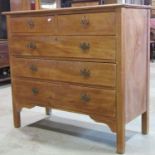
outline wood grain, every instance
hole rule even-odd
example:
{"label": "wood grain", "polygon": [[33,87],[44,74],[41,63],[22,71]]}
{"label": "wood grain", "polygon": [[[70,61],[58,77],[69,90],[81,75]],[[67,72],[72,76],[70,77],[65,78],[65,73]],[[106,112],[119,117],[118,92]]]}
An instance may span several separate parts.
{"label": "wood grain", "polygon": [[[11,48],[13,56],[14,55],[32,56],[36,56],[43,57],[43,56],[50,57],[76,58],[101,59],[106,59],[115,61],[116,45],[116,41],[115,37],[106,36],[108,37],[100,36],[71,36],[44,36],[40,35],[42,36],[34,36],[36,37],[28,36],[14,36],[11,40],[10,48]],[[29,46],[31,45],[32,47]]]}
{"label": "wood grain", "polygon": [[[12,72],[13,76],[21,77],[21,76],[25,77],[29,77],[33,78],[51,80],[58,81],[71,82],[87,84],[92,85],[99,85],[104,86],[115,87],[116,66],[115,64],[105,63],[98,63],[86,62],[66,61],[49,60],[37,59],[30,59],[18,58],[14,58],[11,60],[14,65],[12,67]],[[33,70],[34,67],[34,72]]]}
{"label": "wood grain", "polygon": [[14,18],[14,17],[10,19],[11,28],[11,32],[17,32],[15,33],[23,32],[32,33],[30,32],[35,33],[44,33],[42,32],[46,33],[55,34],[56,32],[56,20],[54,16],[48,15],[50,16],[36,17],[30,16]]}
{"label": "wood grain", "polygon": [[[40,106],[49,106],[53,108],[69,111],[78,112],[88,114],[93,114],[101,116],[114,117],[115,117],[115,91],[113,90],[100,89],[77,86],[67,84],[42,82],[30,80],[15,79],[14,81],[13,79],[14,87],[14,95],[16,99],[16,102],[23,105],[28,104],[32,104]],[[85,95],[84,94],[90,97],[90,99],[86,101],[82,99],[82,95]],[[36,92],[34,93],[33,91],[35,88]]]}
{"label": "wood grain", "polygon": [[1,40],[0,38],[0,53],[8,53],[8,42],[5,40]]}
{"label": "wood grain", "polygon": [[32,13],[34,15],[40,15],[55,14],[60,15],[65,14],[63,15],[67,14],[71,14],[75,13],[73,14],[89,13],[93,13],[108,12],[115,12],[118,7],[118,9],[125,8],[139,9],[138,10],[144,9],[148,10],[152,8],[151,7],[147,5],[141,5],[125,4],[113,4],[111,5],[104,5],[94,6],[74,7],[62,8],[52,9],[48,9],[44,10],[40,9],[41,10],[34,10],[36,11],[32,10],[20,11],[3,12],[3,14],[8,15],[16,16],[23,15],[28,15]]}
{"label": "wood grain", "polygon": [[9,59],[8,54],[4,53],[0,53],[0,68],[4,66],[8,66],[7,65],[9,66]]}
{"label": "wood grain", "polygon": [[9,66],[9,62],[8,49],[8,42],[5,40],[0,40],[0,68],[2,68],[8,66]]}
{"label": "wood grain", "polygon": [[[148,23],[147,17],[148,19],[147,11],[143,10],[132,10],[132,14],[130,9],[127,9],[125,13],[124,23],[124,27],[128,27],[128,31],[126,32],[125,30],[124,35],[124,46],[126,52],[124,56],[126,61],[124,61],[125,68],[124,73],[125,71],[125,92],[126,116],[126,122],[130,121],[134,118],[146,111],[147,104],[146,100],[147,96],[147,85],[148,67],[148,43],[148,39],[147,41],[148,36],[148,32],[147,21]],[[128,43],[129,38],[133,38],[129,41]]]}
{"label": "wood grain", "polygon": [[[66,15],[58,16],[58,31],[63,35],[115,35],[115,26],[116,22],[115,15],[113,12],[106,12],[104,13],[99,13],[95,14],[95,13],[84,14],[80,14]],[[81,23],[83,22],[84,24]]]}
{"label": "wood grain", "polygon": [[[147,56],[146,65],[147,70],[146,81],[146,110],[142,115],[141,119],[142,127],[142,134],[148,134],[149,132],[149,121],[150,123],[149,118],[149,100],[150,102],[149,98],[150,94],[149,96],[150,92],[150,79],[149,81],[150,77],[150,44],[147,44],[147,53],[146,58]],[[147,21],[148,21],[147,24],[147,42],[151,43],[150,42],[150,21],[149,16],[150,18],[150,13],[148,10],[147,14],[147,18],[148,16]]]}
{"label": "wood grain", "polygon": [[[12,95],[12,103],[13,113],[13,119],[14,127],[17,128],[21,127],[21,120],[20,113],[22,108],[16,105],[18,104],[16,102],[14,96],[15,95]],[[9,42],[11,37],[10,26],[11,28],[10,22],[10,18],[8,15],[6,19],[7,21],[7,26],[8,40],[8,47],[9,51],[8,49],[9,55],[11,55],[11,51],[9,46]],[[11,71],[12,64],[10,60],[11,60],[11,56],[9,60],[10,65],[10,69]],[[13,84],[12,82],[12,87],[11,88],[12,94],[13,94],[14,91],[13,90]],[[12,73],[10,76],[11,76],[11,81],[13,78]]]}
{"label": "wood grain", "polygon": [[124,63],[124,55],[125,53],[123,39],[124,41],[123,31],[125,30],[126,32],[126,27],[123,26],[124,18],[124,14],[126,10],[123,8],[116,10],[116,15],[117,21],[118,21],[116,25],[117,35],[118,39],[117,40],[117,51],[116,60],[117,70],[116,75],[117,83],[116,87],[117,93],[116,97],[117,107],[116,105],[117,112],[116,119],[117,117],[116,128],[116,134],[117,132],[116,140],[116,144],[117,148],[116,152],[120,154],[123,154],[125,151],[125,115],[125,83],[124,72],[125,68]]}

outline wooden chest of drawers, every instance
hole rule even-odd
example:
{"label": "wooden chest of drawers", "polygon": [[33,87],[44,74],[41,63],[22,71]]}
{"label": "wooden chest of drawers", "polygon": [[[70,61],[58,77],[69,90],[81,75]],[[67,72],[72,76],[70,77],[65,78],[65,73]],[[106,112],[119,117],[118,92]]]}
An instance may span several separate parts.
{"label": "wooden chest of drawers", "polygon": [[1,41],[0,39],[0,68],[4,67],[9,66],[8,52],[8,45],[7,41]]}
{"label": "wooden chest of drawers", "polygon": [[10,76],[9,63],[8,47],[8,43],[7,40],[3,39],[0,39],[0,83],[2,83],[2,82],[10,80]]}
{"label": "wooden chest of drawers", "polygon": [[108,124],[112,131],[116,132],[117,138],[117,153],[123,153],[125,145],[125,124],[142,114],[142,133],[148,133],[148,99],[149,45],[149,25],[150,11],[148,7],[140,6],[118,5],[104,6],[76,8],[20,12],[14,12],[6,13],[7,17],[8,30],[9,34],[9,44],[12,79],[14,122],[15,127],[20,127],[20,112],[23,107],[28,107],[41,106],[46,107],[47,113],[52,108],[86,114],[95,120],[101,122]]}
{"label": "wooden chest of drawers", "polygon": [[5,67],[8,66],[9,62],[8,54],[4,53],[0,53],[0,66],[1,68],[5,66]]}

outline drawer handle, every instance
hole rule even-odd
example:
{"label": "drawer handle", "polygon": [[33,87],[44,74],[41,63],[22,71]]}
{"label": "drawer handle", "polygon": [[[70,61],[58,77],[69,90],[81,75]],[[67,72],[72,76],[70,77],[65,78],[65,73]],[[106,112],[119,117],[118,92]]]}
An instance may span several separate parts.
{"label": "drawer handle", "polygon": [[30,70],[34,72],[37,72],[38,70],[37,66],[36,66],[32,64],[31,66],[30,64]]}
{"label": "drawer handle", "polygon": [[37,48],[35,43],[34,42],[30,42],[25,46],[29,49],[35,50]]}
{"label": "drawer handle", "polygon": [[83,102],[87,103],[91,101],[91,97],[87,94],[81,94],[80,98],[82,102]]}
{"label": "drawer handle", "polygon": [[33,29],[35,26],[34,22],[32,20],[28,20],[27,23],[27,24],[29,27],[29,28]]}
{"label": "drawer handle", "polygon": [[80,75],[85,78],[89,78],[91,74],[89,70],[87,69],[84,69],[80,70]]}
{"label": "drawer handle", "polygon": [[80,42],[80,47],[82,51],[85,51],[90,49],[90,44],[85,42],[81,43]]}
{"label": "drawer handle", "polygon": [[32,88],[32,92],[35,96],[36,95],[39,93],[39,90],[36,88]]}
{"label": "drawer handle", "polygon": [[88,26],[89,24],[89,19],[85,16],[83,16],[81,20],[81,25],[84,26]]}

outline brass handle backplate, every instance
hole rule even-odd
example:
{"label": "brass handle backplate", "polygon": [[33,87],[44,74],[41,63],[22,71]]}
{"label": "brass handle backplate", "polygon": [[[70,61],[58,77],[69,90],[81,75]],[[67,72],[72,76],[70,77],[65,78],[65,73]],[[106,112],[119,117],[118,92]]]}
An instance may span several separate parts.
{"label": "brass handle backplate", "polygon": [[91,75],[91,74],[90,70],[89,70],[85,68],[81,70],[80,71],[80,75],[85,78],[89,78]]}
{"label": "brass handle backplate", "polygon": [[80,42],[80,47],[82,51],[86,51],[90,49],[90,44],[85,42],[81,43]]}
{"label": "brass handle backplate", "polygon": [[35,96],[36,95],[39,93],[39,90],[36,88],[32,88],[32,92]]}
{"label": "brass handle backplate", "polygon": [[90,22],[89,21],[88,17],[84,16],[83,16],[81,20],[81,25],[84,26],[88,26]]}
{"label": "brass handle backplate", "polygon": [[33,29],[35,26],[34,21],[33,23],[33,19],[32,21],[31,19],[27,21],[27,24],[29,28]]}
{"label": "brass handle backplate", "polygon": [[84,93],[85,94],[81,94],[80,97],[80,99],[81,101],[86,103],[90,102],[91,98],[89,95]]}
{"label": "brass handle backplate", "polygon": [[30,42],[25,46],[29,49],[35,50],[37,48],[35,43],[34,42]]}
{"label": "brass handle backplate", "polygon": [[29,65],[31,66],[29,67],[31,71],[35,72],[39,70],[38,69],[37,66],[36,66],[32,64],[33,65]]}

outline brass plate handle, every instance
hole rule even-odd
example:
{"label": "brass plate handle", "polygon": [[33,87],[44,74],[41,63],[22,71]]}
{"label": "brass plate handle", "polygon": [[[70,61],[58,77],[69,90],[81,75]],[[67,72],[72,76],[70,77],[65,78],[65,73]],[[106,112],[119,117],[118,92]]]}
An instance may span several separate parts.
{"label": "brass plate handle", "polygon": [[85,68],[81,70],[80,71],[80,75],[85,78],[89,78],[91,75],[91,74],[90,70],[89,70]]}
{"label": "brass plate handle", "polygon": [[29,65],[31,66],[29,67],[32,72],[37,72],[38,70],[37,66],[36,66],[32,64],[33,65]]}
{"label": "brass plate handle", "polygon": [[90,49],[90,44],[85,42],[81,43],[80,42],[80,47],[82,51],[86,51]]}
{"label": "brass plate handle", "polygon": [[35,50],[37,47],[35,42],[30,42],[25,46],[29,49]]}
{"label": "brass plate handle", "polygon": [[84,16],[83,16],[81,20],[81,25],[84,26],[88,26],[90,22],[89,21],[88,17]]}
{"label": "brass plate handle", "polygon": [[87,94],[85,93],[80,95],[80,100],[83,102],[87,103],[91,101],[91,97]]}
{"label": "brass plate handle", "polygon": [[36,88],[32,88],[32,92],[35,96],[36,95],[39,93],[39,90]]}
{"label": "brass plate handle", "polygon": [[27,21],[27,24],[30,29],[33,29],[35,26],[34,21],[33,23],[33,19],[32,21],[31,19]]}

